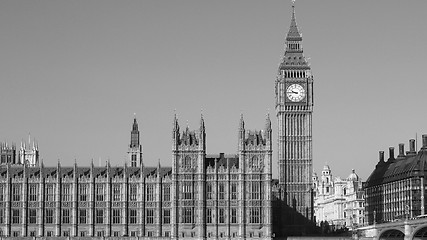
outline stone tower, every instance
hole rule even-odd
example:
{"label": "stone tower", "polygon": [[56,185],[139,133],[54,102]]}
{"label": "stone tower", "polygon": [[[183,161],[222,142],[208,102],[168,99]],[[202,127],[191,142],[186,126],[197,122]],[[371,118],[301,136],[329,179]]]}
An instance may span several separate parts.
{"label": "stone tower", "polygon": [[199,129],[195,130],[190,130],[188,124],[184,131],[180,134],[180,128],[175,114],[174,119],[172,135],[172,153],[173,157],[172,174],[172,193],[173,197],[171,207],[172,228],[171,235],[172,238],[184,238],[184,236],[198,237],[200,239],[206,239],[205,206],[205,176],[206,138],[204,118],[201,115]]}
{"label": "stone tower", "polygon": [[39,153],[38,144],[35,140],[31,143],[31,137],[29,136],[28,142],[28,146],[25,142],[21,142],[20,150],[19,151],[19,155],[18,160],[19,158],[19,164],[21,164],[33,167],[38,165],[39,163]]}
{"label": "stone tower", "polygon": [[143,151],[142,150],[142,146],[140,143],[140,137],[139,139],[140,133],[138,128],[138,124],[135,115],[134,119],[131,132],[131,139],[130,144],[128,149],[128,153],[130,165],[132,167],[138,167],[142,165],[143,163],[142,155]]}
{"label": "stone tower", "polygon": [[313,79],[310,66],[303,54],[302,41],[302,36],[298,29],[295,14],[295,7],[293,4],[292,9],[292,16],[290,28],[286,38],[285,51],[284,56],[279,66],[278,73],[275,85],[276,105],[276,111],[278,123],[278,152],[279,174],[279,183],[282,189],[281,199],[296,208],[298,212],[304,215],[308,218],[312,218],[312,195],[311,191],[312,163],[312,123],[313,101]]}

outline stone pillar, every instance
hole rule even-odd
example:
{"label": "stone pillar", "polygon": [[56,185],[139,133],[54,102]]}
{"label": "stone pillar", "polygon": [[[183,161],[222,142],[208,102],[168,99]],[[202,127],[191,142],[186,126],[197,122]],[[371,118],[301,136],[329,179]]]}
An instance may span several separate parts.
{"label": "stone pillar", "polygon": [[23,213],[22,212],[23,219],[22,236],[26,237],[28,234],[28,215],[27,217],[28,203],[27,193],[28,185],[28,179],[26,165],[24,167],[24,181],[22,187],[22,193],[23,209],[22,207]]}
{"label": "stone pillar", "polygon": [[72,220],[72,229],[70,233],[70,236],[78,237],[78,219],[79,221],[78,214],[79,213],[78,206],[78,187],[79,187],[78,183],[77,168],[76,163],[74,167],[73,180],[73,188],[72,205],[73,209]]}
{"label": "stone pillar", "polygon": [[59,163],[58,162],[57,173],[56,185],[55,198],[55,236],[59,237],[61,234],[61,209],[61,168]]}

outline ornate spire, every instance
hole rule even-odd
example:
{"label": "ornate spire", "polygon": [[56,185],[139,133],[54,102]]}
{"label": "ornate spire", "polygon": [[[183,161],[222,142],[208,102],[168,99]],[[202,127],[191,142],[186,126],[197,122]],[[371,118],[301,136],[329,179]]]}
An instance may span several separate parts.
{"label": "ornate spire", "polygon": [[131,136],[131,140],[130,145],[131,149],[133,147],[139,147],[139,135],[138,124],[136,118],[136,114],[134,114],[134,119],[132,127]]}
{"label": "ornate spire", "polygon": [[302,37],[299,31],[296,20],[295,13],[295,0],[293,0],[292,3],[292,16],[290,28],[286,39],[288,41],[301,41],[302,39]]}
{"label": "ornate spire", "polygon": [[241,113],[240,118],[240,120],[239,129],[242,130],[244,129],[244,122],[243,113]]}

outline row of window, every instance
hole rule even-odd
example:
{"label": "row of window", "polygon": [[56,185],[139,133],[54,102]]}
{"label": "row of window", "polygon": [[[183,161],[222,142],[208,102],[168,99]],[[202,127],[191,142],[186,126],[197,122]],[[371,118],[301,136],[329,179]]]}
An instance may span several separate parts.
{"label": "row of window", "polygon": [[[249,199],[259,200],[261,196],[261,182],[255,181],[248,181],[248,189],[250,189]],[[193,200],[193,183],[189,181],[184,181],[182,184],[182,199]],[[112,189],[112,201],[123,201],[124,193],[122,184],[113,184]],[[95,201],[105,201],[107,195],[106,186],[103,184],[96,184],[95,188]],[[72,197],[71,184],[63,184],[61,190],[61,201],[66,202],[72,201]],[[83,184],[79,185],[78,194],[79,201],[89,201],[89,184]],[[46,201],[51,202],[55,201],[56,184],[47,184],[45,189]],[[22,184],[14,184],[12,187],[12,201],[22,201]],[[31,201],[38,201],[39,191],[39,184],[30,184],[28,200]],[[149,202],[155,201],[155,185],[147,185],[146,189],[145,200]],[[137,184],[129,184],[129,201],[137,201],[138,192],[138,188]],[[218,183],[218,199],[222,200],[226,199],[226,183]],[[215,197],[213,187],[213,183],[206,183],[206,199],[212,199]],[[171,201],[170,190],[170,185],[163,185],[163,201]],[[233,201],[237,199],[237,183],[230,183],[230,197]],[[0,201],[4,201],[4,187],[0,185]]]}
{"label": "row of window", "polygon": [[[112,201],[122,201],[124,196],[124,192],[122,184],[113,184],[112,189]],[[103,184],[96,184],[95,195],[95,201],[105,201],[107,195],[106,186]],[[63,184],[61,190],[61,201],[66,202],[72,201],[71,184]],[[79,201],[89,201],[89,184],[83,184],[79,185],[78,194]],[[56,184],[46,184],[45,191],[46,201],[51,202],[55,201]],[[30,184],[29,188],[28,201],[38,201],[39,193],[39,184]],[[22,194],[22,184],[14,184],[12,187],[12,201],[20,201],[23,199]],[[138,192],[138,188],[137,184],[130,184],[128,193],[129,201],[137,201]],[[146,192],[145,196],[147,202],[155,201],[155,185],[148,185],[146,188]],[[170,201],[170,185],[163,185],[163,201]],[[0,185],[0,201],[5,201],[5,190],[3,185]]]}
{"label": "row of window", "polygon": [[[190,207],[184,207],[180,215],[180,223],[195,223],[194,214],[194,209]],[[261,223],[261,209],[257,207],[249,208],[249,223]],[[95,209],[95,224],[102,224],[106,223],[106,213],[105,209]],[[55,213],[55,209],[47,208],[45,211],[45,224],[54,224],[56,218]],[[121,224],[123,219],[122,213],[123,213],[122,209],[112,209],[112,224]],[[88,213],[89,209],[78,209],[78,220],[80,224],[85,224],[89,223],[88,218],[89,214]],[[22,220],[21,211],[20,209],[11,209],[12,224],[20,224]],[[146,224],[154,224],[155,216],[155,209],[145,209],[145,220]],[[30,208],[28,211],[28,224],[36,224],[39,210]],[[129,224],[138,224],[138,209],[129,209],[128,216]],[[71,224],[71,213],[72,209],[62,209],[61,220],[62,218],[62,224]],[[162,220],[162,224],[171,224],[171,209],[163,209]],[[222,224],[226,222],[227,217],[225,208],[218,208],[218,223]],[[215,209],[207,208],[206,211],[206,223],[213,223]],[[230,223],[237,223],[237,208],[230,208]],[[4,209],[0,209],[0,224],[5,224],[5,213]]]}

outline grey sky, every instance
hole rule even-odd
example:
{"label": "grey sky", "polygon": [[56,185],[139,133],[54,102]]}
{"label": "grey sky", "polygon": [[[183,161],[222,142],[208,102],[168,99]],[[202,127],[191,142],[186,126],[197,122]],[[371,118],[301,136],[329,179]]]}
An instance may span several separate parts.
{"label": "grey sky", "polygon": [[[63,165],[71,165],[75,158],[79,164],[86,165],[93,159],[96,164],[110,159],[112,165],[122,165],[125,160],[130,134],[133,112],[137,113],[146,165],[154,165],[160,157],[163,166],[171,165],[171,135],[173,114],[176,109],[182,129],[188,122],[191,128],[197,128],[202,108],[206,124],[208,153],[237,153],[237,130],[240,113],[244,114],[248,129],[262,129],[268,108],[272,117],[276,151],[277,126],[274,107],[274,83],[291,17],[291,2],[286,0],[180,1],[0,1],[0,141],[17,142],[28,138],[28,133],[38,141],[42,158],[47,165],[55,164],[59,158]],[[427,0],[400,1],[395,0],[357,1],[328,0],[318,1],[298,0],[296,4],[297,21],[303,36],[303,47],[312,67],[315,82],[314,143],[314,170],[318,172],[327,161],[335,175],[346,177],[353,167],[365,181],[377,162],[378,151],[403,142],[407,145],[408,139],[427,132],[424,94],[427,84],[425,74],[427,50]],[[273,163],[277,166],[277,151]]]}

